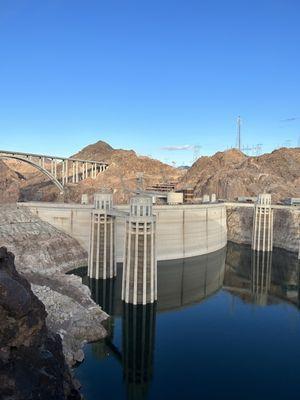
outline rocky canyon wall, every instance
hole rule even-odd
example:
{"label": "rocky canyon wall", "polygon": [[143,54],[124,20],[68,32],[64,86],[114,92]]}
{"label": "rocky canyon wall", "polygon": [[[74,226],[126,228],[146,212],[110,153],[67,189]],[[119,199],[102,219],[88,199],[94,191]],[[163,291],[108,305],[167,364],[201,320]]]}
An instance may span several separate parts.
{"label": "rocky canyon wall", "polygon": [[15,262],[18,272],[27,278],[32,285],[32,290],[44,304],[48,315],[46,319],[48,330],[59,334],[62,339],[63,349],[66,360],[70,366],[84,358],[82,347],[85,341],[92,341],[101,339],[106,335],[106,331],[102,324],[108,316],[101,309],[91,298],[89,288],[82,284],[80,277],[73,275],[66,275],[65,272],[78,267],[87,265],[87,253],[75,239],[32,214],[29,209],[12,205],[0,206],[0,247],[4,246],[16,255]]}
{"label": "rocky canyon wall", "polygon": [[46,313],[44,305],[33,293],[27,280],[16,271],[14,263],[14,256],[4,247],[0,247],[0,398],[4,400],[22,400],[26,399],[57,400],[80,400],[81,396],[75,387],[70,373],[64,359],[61,340],[60,336],[49,331],[46,326]]}
{"label": "rocky canyon wall", "polygon": [[[273,241],[274,247],[282,248],[292,252],[299,252],[299,242],[300,210],[292,207],[274,207],[274,222]],[[251,244],[252,238],[253,214],[253,206],[232,204],[227,204],[227,219],[228,241],[244,244]]]}

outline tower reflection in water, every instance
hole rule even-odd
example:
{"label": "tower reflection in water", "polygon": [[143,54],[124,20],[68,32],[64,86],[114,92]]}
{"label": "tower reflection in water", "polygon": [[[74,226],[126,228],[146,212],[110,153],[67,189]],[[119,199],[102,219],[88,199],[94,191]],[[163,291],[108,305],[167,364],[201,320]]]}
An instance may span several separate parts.
{"label": "tower reflection in water", "polygon": [[107,327],[109,339],[92,344],[92,350],[94,355],[99,359],[105,358],[111,354],[121,362],[123,369],[123,374],[127,389],[127,395],[128,399],[147,399],[148,387],[152,377],[156,313],[156,303],[144,305],[133,305],[122,302],[122,352],[113,344],[114,330],[115,301],[116,279],[99,280],[88,278],[89,285],[93,299],[100,305],[105,312],[112,316],[108,321]]}
{"label": "tower reflection in water", "polygon": [[232,243],[228,243],[227,249],[226,268],[223,287],[242,299],[247,302],[251,302],[255,305],[262,306],[272,305],[277,303],[279,299],[290,302],[299,308],[300,302],[300,284],[299,261],[295,254],[275,248],[270,252],[255,251],[251,250],[249,246],[243,245],[239,245]]}
{"label": "tower reflection in water", "polygon": [[128,398],[133,400],[138,399],[144,399],[147,397],[148,387],[152,379],[154,346],[156,313],[156,303],[144,305],[134,305],[123,303],[123,365],[124,377],[127,387]]}
{"label": "tower reflection in water", "polygon": [[270,290],[271,283],[272,263],[272,252],[252,251],[251,254],[251,292],[253,296],[253,302],[258,305],[267,305],[268,301],[268,294]]}
{"label": "tower reflection in water", "polygon": [[[121,300],[122,278],[121,264],[116,277],[112,279],[100,280],[85,277],[84,279],[91,289],[92,298],[110,315],[107,328],[109,333],[109,339],[92,344],[93,355],[99,359],[112,356],[122,364],[124,381],[126,386],[128,400],[147,399],[153,373],[154,353],[156,326],[156,313],[171,310],[175,310],[200,302],[220,289],[224,281],[226,249],[203,256],[182,260],[160,262],[158,270],[158,302],[145,305],[137,305],[127,304]],[[122,323],[122,350],[114,344],[115,331],[115,318],[121,317]]]}

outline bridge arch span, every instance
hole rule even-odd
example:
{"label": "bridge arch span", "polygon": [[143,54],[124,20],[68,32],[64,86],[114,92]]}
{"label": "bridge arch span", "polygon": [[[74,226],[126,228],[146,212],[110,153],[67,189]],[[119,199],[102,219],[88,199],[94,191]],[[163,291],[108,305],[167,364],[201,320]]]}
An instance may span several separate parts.
{"label": "bridge arch span", "polygon": [[37,169],[49,178],[57,187],[60,191],[60,193],[64,193],[64,189],[63,185],[59,182],[57,178],[56,178],[47,170],[38,164],[33,161],[29,159],[23,158],[19,156],[15,155],[10,155],[0,154],[0,159],[13,159],[24,162],[36,168]]}

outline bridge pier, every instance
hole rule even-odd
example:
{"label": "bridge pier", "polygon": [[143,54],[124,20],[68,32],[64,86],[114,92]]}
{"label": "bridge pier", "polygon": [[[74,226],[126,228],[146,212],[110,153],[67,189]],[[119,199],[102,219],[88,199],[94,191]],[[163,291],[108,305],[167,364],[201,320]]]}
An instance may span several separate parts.
{"label": "bridge pier", "polygon": [[78,161],[75,162],[76,170],[76,175],[75,182],[78,183],[79,181],[79,166]]}
{"label": "bridge pier", "polygon": [[115,218],[111,215],[112,203],[112,193],[97,193],[94,198],[94,204],[95,208],[92,212],[91,219],[90,246],[88,265],[88,275],[90,278],[103,279],[109,279],[116,276],[115,249]]}
{"label": "bridge pier", "polygon": [[126,303],[135,304],[146,304],[155,302],[157,299],[157,266],[155,246],[155,242],[156,220],[152,213],[152,198],[144,196],[134,196],[130,202],[130,214],[125,221],[125,246],[123,267],[122,290],[122,298]]}
{"label": "bridge pier", "polygon": [[54,163],[54,177],[57,178],[57,161],[55,158]]}
{"label": "bridge pier", "polygon": [[63,187],[65,183],[65,164],[64,159],[61,164],[61,180]]}

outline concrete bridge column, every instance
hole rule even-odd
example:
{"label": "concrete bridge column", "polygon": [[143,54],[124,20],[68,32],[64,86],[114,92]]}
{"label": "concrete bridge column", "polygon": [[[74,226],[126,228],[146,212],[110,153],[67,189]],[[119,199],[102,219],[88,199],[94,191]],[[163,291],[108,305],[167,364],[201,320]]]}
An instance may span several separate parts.
{"label": "concrete bridge column", "polygon": [[54,175],[54,170],[53,159],[51,159],[51,174]]}
{"label": "concrete bridge column", "polygon": [[75,183],[75,164],[73,160],[72,163],[72,183]]}
{"label": "concrete bridge column", "polygon": [[54,159],[54,177],[57,178],[57,159]]}
{"label": "concrete bridge column", "polygon": [[66,159],[65,162],[65,183],[68,184],[68,179],[69,175],[68,168],[68,159]]}
{"label": "concrete bridge column", "polygon": [[75,182],[78,183],[79,181],[79,168],[78,161],[76,161],[75,164],[76,174],[75,178]]}
{"label": "concrete bridge column", "polygon": [[62,160],[61,163],[61,180],[63,186],[64,184],[64,160]]}

